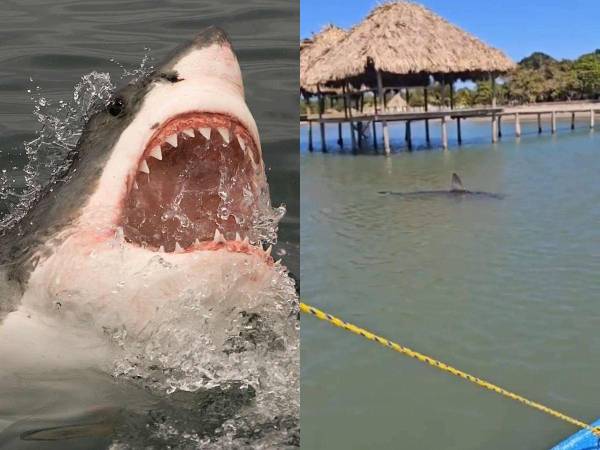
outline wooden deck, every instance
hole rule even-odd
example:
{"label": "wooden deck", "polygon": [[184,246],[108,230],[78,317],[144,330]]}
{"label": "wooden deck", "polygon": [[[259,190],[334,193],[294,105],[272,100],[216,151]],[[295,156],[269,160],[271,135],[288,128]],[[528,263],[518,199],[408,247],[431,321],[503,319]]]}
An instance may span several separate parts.
{"label": "wooden deck", "polygon": [[[444,149],[448,149],[448,139],[447,124],[449,120],[455,120],[457,128],[457,139],[459,146],[462,142],[462,136],[461,121],[472,118],[490,118],[491,126],[491,140],[495,143],[502,134],[502,119],[511,118],[514,122],[516,138],[521,137],[521,119],[525,116],[537,116],[538,134],[543,132],[542,124],[544,116],[549,118],[549,128],[551,133],[556,133],[556,125],[557,117],[571,116],[571,129],[575,129],[576,115],[586,114],[589,118],[589,126],[592,130],[595,125],[595,115],[600,113],[600,107],[583,108],[579,106],[575,108],[551,109],[506,109],[499,107],[459,109],[435,111],[365,114],[360,114],[352,116],[301,116],[301,121],[309,124],[309,150],[314,151],[312,124],[319,124],[321,139],[321,151],[327,151],[325,131],[325,124],[338,124],[338,144],[343,148],[342,127],[347,124],[351,129],[352,150],[357,150],[362,148],[366,138],[365,132],[370,125],[372,129],[373,146],[376,150],[378,146],[376,123],[382,123],[384,135],[387,131],[387,122],[405,122],[405,138],[409,150],[412,149],[411,123],[417,121],[425,121],[426,144],[430,145],[430,121],[440,121],[442,144]],[[390,151],[388,143],[384,148],[386,155]]]}

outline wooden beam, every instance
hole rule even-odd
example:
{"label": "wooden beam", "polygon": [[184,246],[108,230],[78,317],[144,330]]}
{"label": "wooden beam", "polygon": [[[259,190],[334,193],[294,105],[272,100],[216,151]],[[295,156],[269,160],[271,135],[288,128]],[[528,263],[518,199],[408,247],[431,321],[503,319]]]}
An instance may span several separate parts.
{"label": "wooden beam", "polygon": [[[429,120],[425,118],[425,129],[426,139],[427,145],[430,145],[430,139]],[[428,90],[426,85],[424,88],[424,108],[425,112],[428,112]]]}
{"label": "wooden beam", "polygon": [[[383,132],[384,140],[384,150],[386,155],[390,155],[389,129],[388,131],[387,121],[383,120],[382,121]],[[379,69],[377,72],[377,78],[379,94],[383,96],[383,85],[381,72]],[[384,104],[383,98],[382,99],[382,104]]]}
{"label": "wooden beam", "polygon": [[[325,125],[322,121],[319,122],[320,128],[321,144],[321,148],[323,152],[327,152],[327,148],[325,134]],[[319,87],[318,88],[318,99],[319,101],[318,116],[320,120],[322,119],[322,115],[324,112],[324,99]]]}
{"label": "wooden beam", "polygon": [[[498,125],[496,113],[492,113],[492,141],[493,143],[497,142],[498,136]],[[494,74],[490,73],[489,75],[490,77],[492,92],[491,106],[494,108],[496,107],[496,86]]]}
{"label": "wooden beam", "polygon": [[447,124],[446,117],[444,114],[441,119],[441,129],[442,145],[444,150],[448,150],[448,141]]}

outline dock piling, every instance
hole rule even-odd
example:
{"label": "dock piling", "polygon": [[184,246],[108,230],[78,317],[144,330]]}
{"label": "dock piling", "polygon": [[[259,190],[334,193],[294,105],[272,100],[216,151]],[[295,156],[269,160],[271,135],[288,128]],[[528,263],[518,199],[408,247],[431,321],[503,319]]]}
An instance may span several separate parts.
{"label": "dock piling", "polygon": [[551,133],[554,134],[556,133],[556,115],[555,111],[552,111],[551,116]]}
{"label": "dock piling", "polygon": [[447,124],[446,117],[444,114],[441,119],[441,129],[442,145],[445,151],[448,149],[448,141]]}
{"label": "dock piling", "polygon": [[[386,120],[382,120],[383,133],[384,141],[384,150],[386,155],[390,154],[389,132]],[[384,107],[384,113],[385,111],[385,95],[383,91],[383,85],[381,71],[377,70],[377,74],[378,90],[379,92],[381,103]]]}
{"label": "dock piling", "polygon": [[502,138],[502,116],[498,116],[497,123],[498,121],[498,138]]}
{"label": "dock piling", "polygon": [[575,115],[574,111],[571,115],[571,130],[574,130],[575,128]]}
{"label": "dock piling", "polygon": [[343,149],[343,145],[342,128],[342,124],[340,121],[338,124],[338,144],[341,149]]}
{"label": "dock piling", "polygon": [[312,152],[313,152],[314,148],[313,146],[312,129],[312,121],[309,120],[308,122],[309,130],[308,128],[309,147],[309,151]]}
{"label": "dock piling", "polygon": [[594,122],[595,117],[595,113],[594,109],[590,109],[590,128],[593,129],[595,125]]}
{"label": "dock piling", "polygon": [[541,134],[542,132],[542,128],[541,113],[539,113],[537,114],[538,130],[538,134]]}
{"label": "dock piling", "polygon": [[521,136],[521,130],[520,117],[518,112],[516,113],[515,114],[515,135],[517,138]]}
{"label": "dock piling", "polygon": [[496,143],[498,139],[498,126],[497,117],[495,113],[492,113],[491,125],[492,131],[492,143]]}
{"label": "dock piling", "polygon": [[461,118],[459,117],[456,118],[457,126],[457,140],[459,145],[463,144],[462,143],[462,139],[461,122]]}
{"label": "dock piling", "polygon": [[408,120],[406,122],[405,136],[409,151],[410,150],[412,150],[412,145],[411,126],[411,122],[412,121]]}

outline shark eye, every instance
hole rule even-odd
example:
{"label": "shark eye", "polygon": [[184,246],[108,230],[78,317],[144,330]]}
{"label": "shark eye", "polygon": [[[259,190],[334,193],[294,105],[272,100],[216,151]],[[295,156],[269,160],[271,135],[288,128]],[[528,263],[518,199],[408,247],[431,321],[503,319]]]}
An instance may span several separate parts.
{"label": "shark eye", "polygon": [[119,96],[114,98],[108,106],[108,111],[112,116],[116,116],[120,115],[123,111],[125,106],[124,101],[122,97]]}

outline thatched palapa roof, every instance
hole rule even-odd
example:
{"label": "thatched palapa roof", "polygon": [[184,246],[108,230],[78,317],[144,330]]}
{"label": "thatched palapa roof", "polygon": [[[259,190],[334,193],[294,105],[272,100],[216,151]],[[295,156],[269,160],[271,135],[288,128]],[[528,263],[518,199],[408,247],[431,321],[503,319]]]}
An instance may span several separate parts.
{"label": "thatched palapa roof", "polygon": [[404,1],[382,4],[375,8],[364,21],[352,28],[347,35],[309,64],[301,68],[301,83],[306,86],[321,85],[334,85],[349,81],[356,85],[362,83],[375,86],[377,69],[383,72],[384,84],[419,85],[428,83],[430,74],[438,77],[471,79],[485,76],[489,73],[499,74],[511,70],[515,63],[499,50],[491,47],[421,5]]}
{"label": "thatched palapa roof", "polygon": [[301,40],[300,49],[300,69],[301,85],[302,89],[311,92],[317,92],[317,84],[311,85],[303,82],[302,78],[309,68],[313,67],[320,58],[325,58],[330,49],[334,48],[346,35],[346,31],[334,25],[329,24],[323,28],[320,32],[307,39]]}

